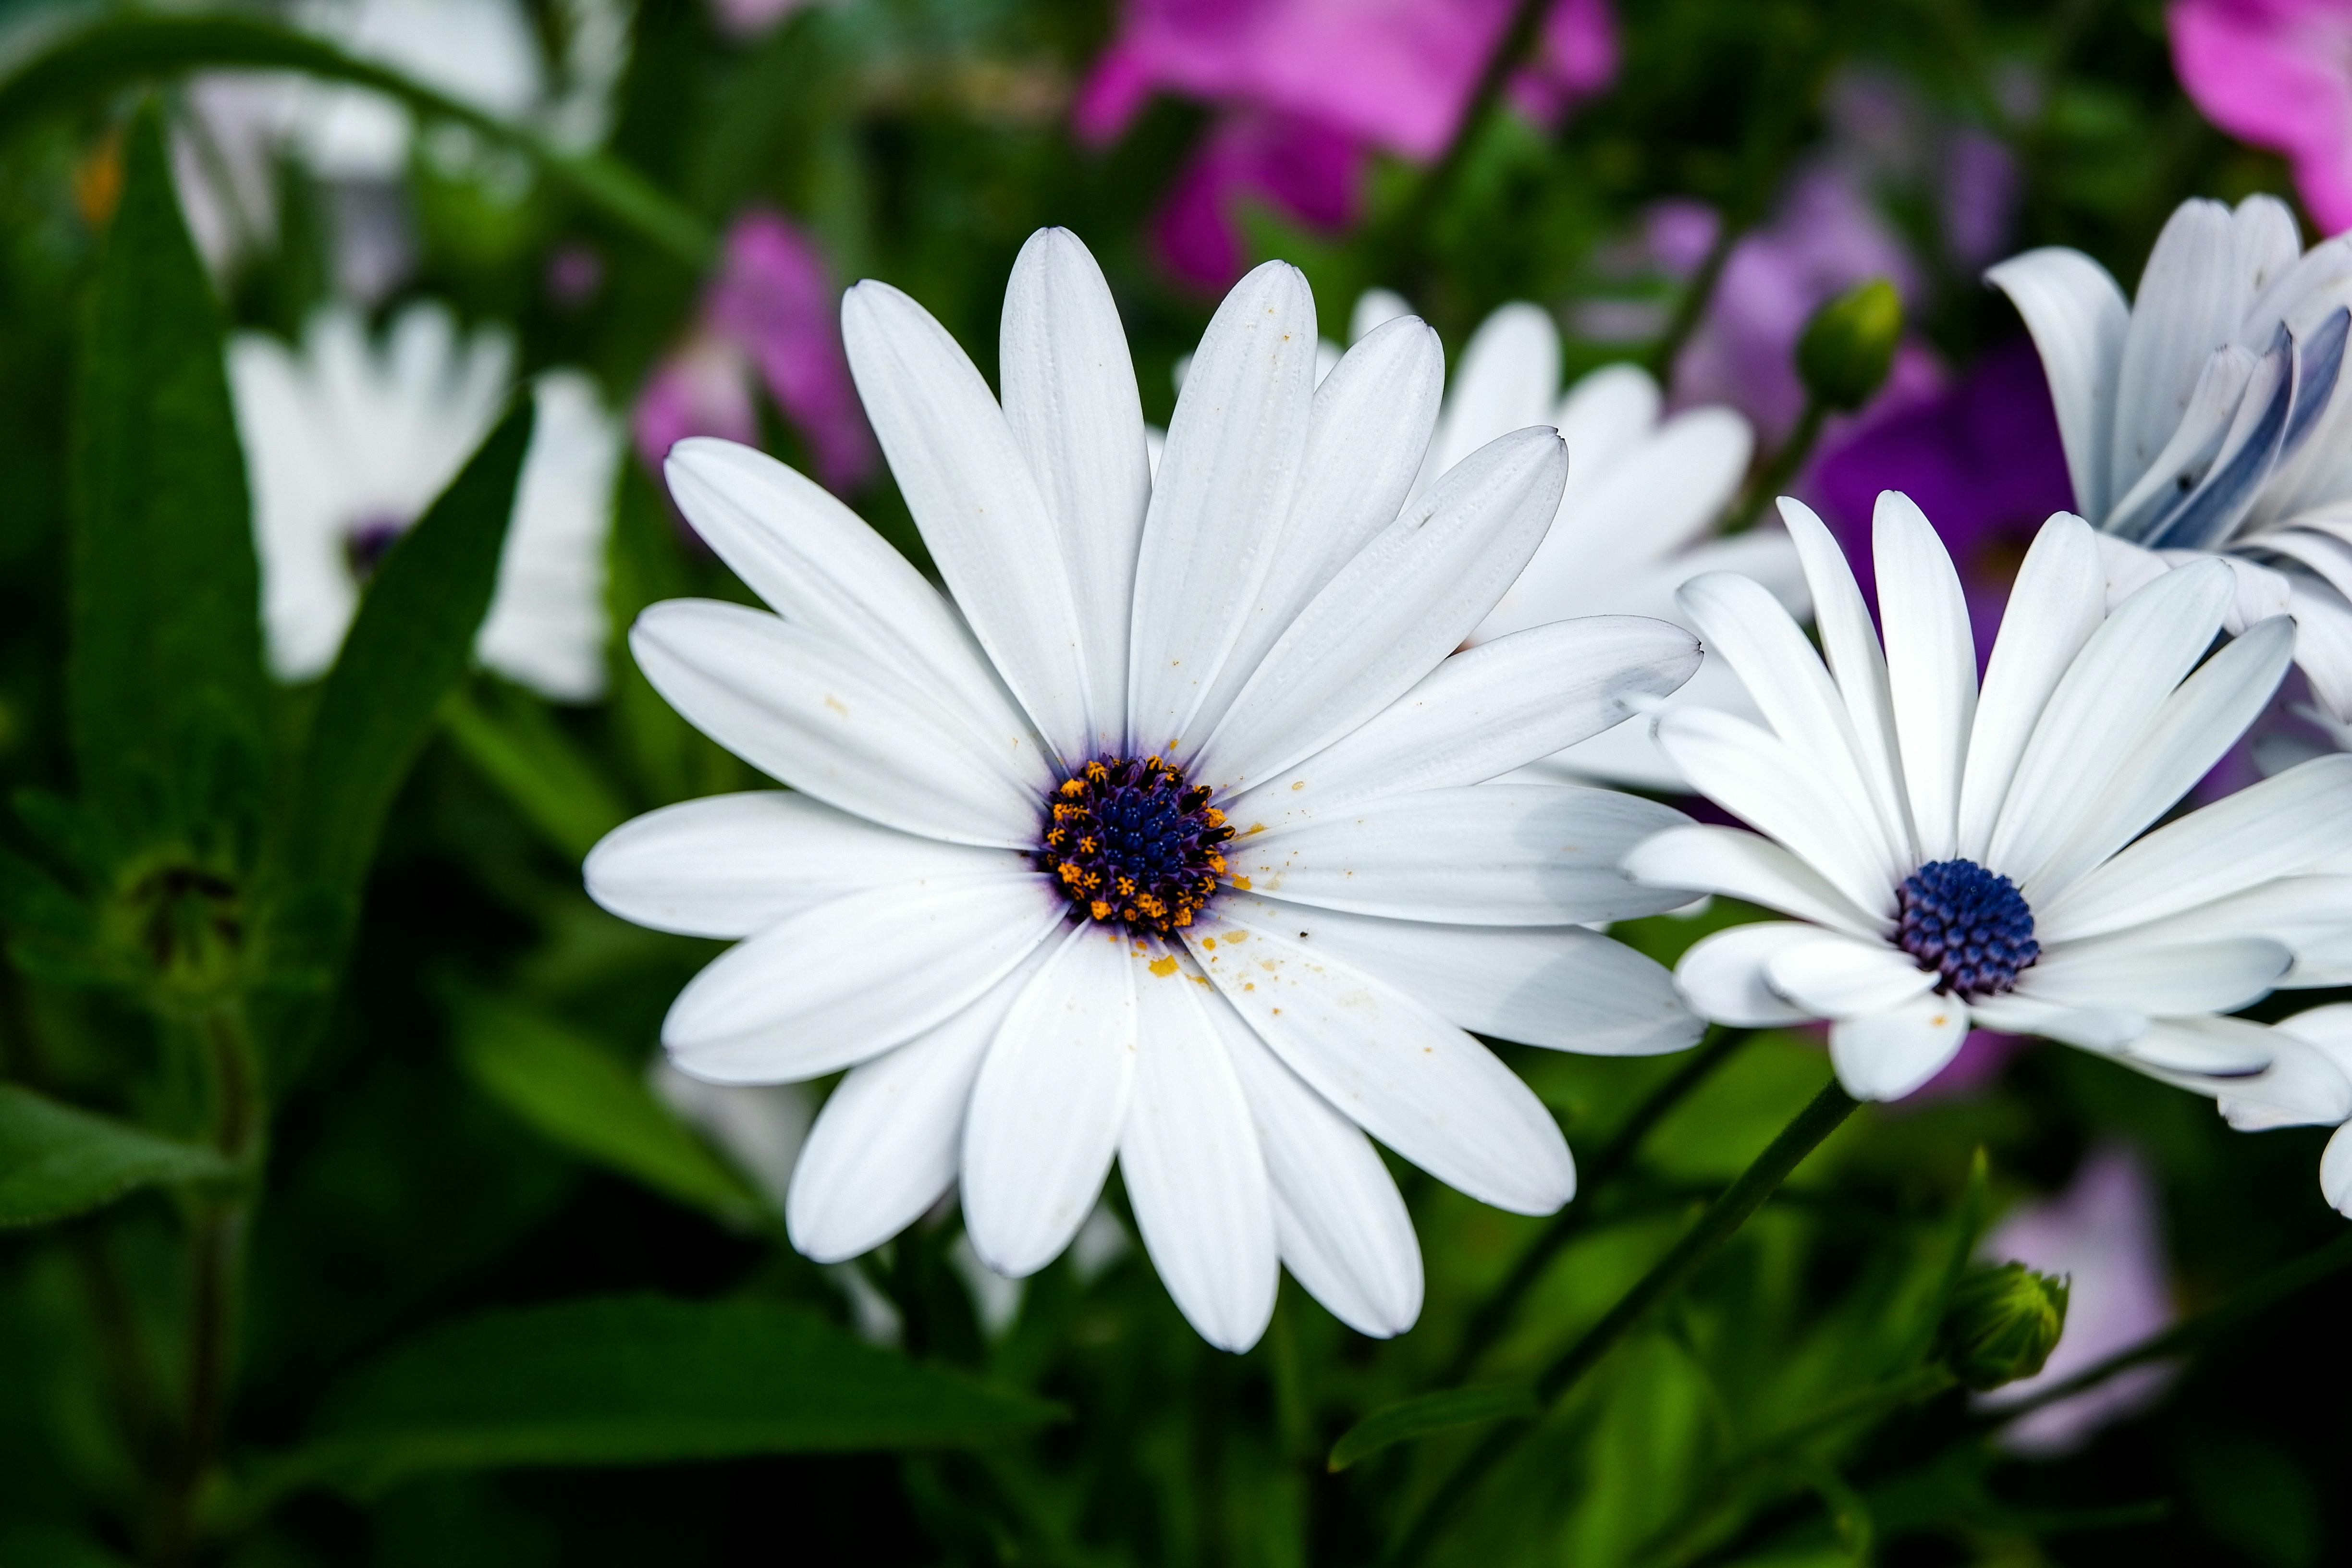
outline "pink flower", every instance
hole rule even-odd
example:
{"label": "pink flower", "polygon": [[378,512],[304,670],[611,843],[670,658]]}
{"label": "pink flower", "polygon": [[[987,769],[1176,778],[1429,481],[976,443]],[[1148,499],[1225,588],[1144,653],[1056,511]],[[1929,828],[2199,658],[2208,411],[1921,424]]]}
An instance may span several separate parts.
{"label": "pink flower", "polygon": [[2323,229],[2332,235],[2352,227],[2352,5],[2344,0],[2175,0],[2167,12],[2175,70],[2190,99],[2212,123],[2243,142],[2277,152],[2287,159],[2305,205]]}
{"label": "pink flower", "polygon": [[705,289],[698,323],[684,343],[659,365],[638,396],[632,421],[637,449],[656,469],[675,441],[698,434],[756,445],[759,427],[751,382],[754,375],[806,441],[815,476],[836,492],[854,489],[873,472],[877,450],[855,392],[840,335],[834,289],[822,258],[810,241],[779,214],[761,208],[740,216],[729,233],[719,271]]}
{"label": "pink flower", "polygon": [[[2041,1272],[2069,1276],[2072,1289],[2062,1337],[2040,1373],[1979,1397],[1981,1407],[1995,1410],[2014,1405],[2166,1330],[2177,1318],[2155,1182],[2136,1150],[2112,1144],[2091,1152],[2063,1194],[2013,1210],[1986,1238],[1979,1254],[1989,1261],[2018,1260]],[[2084,1392],[2020,1417],[2000,1431],[2001,1446],[2031,1457],[2056,1457],[2080,1448],[2099,1428],[2144,1408],[2160,1394],[2171,1373],[2162,1363],[2135,1368]]]}
{"label": "pink flower", "polygon": [[[1079,138],[1101,145],[1120,135],[1155,91],[1192,98],[1226,110],[1179,177],[1157,228],[1165,254],[1181,275],[1204,285],[1223,285],[1239,275],[1244,260],[1235,214],[1247,198],[1268,200],[1297,219],[1329,231],[1356,216],[1364,165],[1375,149],[1423,162],[1439,155],[1452,138],[1479,76],[1510,16],[1512,0],[1129,0],[1119,31],[1081,88],[1072,111]],[[1508,96],[1520,111],[1547,125],[1612,80],[1618,65],[1614,23],[1607,0],[1557,0],[1546,16],[1535,61],[1513,77]]]}

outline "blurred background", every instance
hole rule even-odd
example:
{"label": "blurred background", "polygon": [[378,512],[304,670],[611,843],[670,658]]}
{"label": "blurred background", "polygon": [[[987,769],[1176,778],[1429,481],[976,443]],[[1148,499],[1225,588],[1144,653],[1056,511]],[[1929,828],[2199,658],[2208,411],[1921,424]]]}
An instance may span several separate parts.
{"label": "blurred background", "polygon": [[[2311,0],[343,0],[216,12],[12,0],[0,8],[0,780],[17,805],[0,838],[57,866],[76,773],[66,712],[70,428],[86,304],[151,94],[179,205],[233,331],[228,374],[254,502],[274,712],[296,733],[374,561],[488,431],[508,384],[531,379],[549,458],[515,522],[552,539],[542,603],[516,603],[392,802],[332,1012],[299,1057],[271,1063],[275,1119],[234,1329],[219,1447],[238,1484],[208,1494],[199,1544],[157,1542],[142,1399],[177,1402],[191,1316],[183,1201],[157,1192],[0,1238],[0,1562],[310,1563],[1365,1563],[1466,1438],[1437,1437],[1329,1472],[1329,1443],[1367,1411],[1412,1393],[1539,1366],[1597,1316],[1819,1084],[1820,1045],[1793,1033],[1749,1044],[1678,1105],[1543,1255],[1507,1320],[1480,1310],[1548,1226],[1481,1207],[1400,1165],[1430,1274],[1421,1325],[1390,1343],[1358,1337],[1287,1284],[1266,1341],[1239,1359],[1204,1347],[1171,1306],[1113,1193],[1069,1257],[1020,1286],[979,1269],[949,1208],[873,1258],[821,1270],[783,1246],[774,1205],[823,1087],[714,1094],[651,1066],[662,1009],[717,946],[624,925],[581,892],[580,854],[633,812],[759,781],[660,704],[609,630],[662,596],[749,597],[670,510],[657,459],[688,434],[750,441],[818,479],[920,563],[921,548],[856,405],[835,324],[840,289],[876,277],[911,292],[992,376],[1004,277],[1034,227],[1076,229],[1109,275],[1155,424],[1223,287],[1269,257],[1304,267],[1335,343],[1368,289],[1395,290],[1460,353],[1492,310],[1532,301],[1559,333],[1562,383],[1618,361],[1645,366],[1673,408],[1728,405],[1754,427],[1753,464],[1857,537],[1879,488],[1908,489],[1947,535],[1987,626],[2032,530],[2071,495],[2039,361],[1983,268],[2033,245],[2077,246],[2129,284],[2176,203],[2269,191],[2295,203],[2308,243],[2352,224],[2352,154],[2318,121],[2247,113],[2267,90],[2243,37],[2275,24],[2352,105],[2352,6]],[[2323,1279],[2124,1378],[2000,1431],[1962,1394],[1864,1410],[1837,1405],[1917,1323],[1984,1149],[1986,1250],[2075,1278],[2054,1376],[2165,1330],[2338,1237],[2311,1175],[2322,1133],[2231,1134],[2206,1104],[2080,1054],[1985,1038],[1916,1100],[1861,1113],[1721,1258],[1507,1461],[1429,1561],[1508,1563],[2319,1564],[2352,1560],[2352,1279]],[[255,1481],[363,1384],[433,1373],[447,1327],[517,1308],[636,1294],[790,1304],[850,1345],[1046,1400],[1064,1413],[973,1442],[838,1440],[500,1450],[425,1446],[363,1482]],[[152,1128],[185,1120],[168,1028],[54,953],[12,895],[0,1060],[11,1081]],[[1859,409],[1811,411],[1793,353],[1815,310],[1874,278],[1901,298],[1900,343]],[[1589,1154],[1678,1066],[1506,1050]],[[296,34],[392,70],[457,114],[299,71],[256,42]],[[1733,910],[1620,928],[1665,960]],[[304,556],[305,517],[339,508],[347,531]]]}

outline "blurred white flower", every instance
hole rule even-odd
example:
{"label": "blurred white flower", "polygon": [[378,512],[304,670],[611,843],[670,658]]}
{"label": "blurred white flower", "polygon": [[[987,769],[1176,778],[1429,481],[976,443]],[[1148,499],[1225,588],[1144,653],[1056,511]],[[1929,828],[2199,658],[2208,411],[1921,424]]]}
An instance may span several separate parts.
{"label": "blurred white flower", "polygon": [[[333,662],[372,569],[454,477],[493,425],[510,388],[513,344],[501,328],[462,333],[446,308],[418,303],[397,316],[381,343],[372,343],[358,311],[340,305],[313,317],[299,351],[264,333],[238,332],[228,346],[228,370],[251,488],[263,589],[263,620],[273,672],[288,682],[314,679]],[[551,370],[534,382],[538,425],[522,472],[492,606],[477,647],[489,668],[558,700],[585,701],[602,695],[608,623],[603,602],[604,554],[623,435],[590,380],[578,371]]]}
{"label": "blurred white flower", "polygon": [[[362,58],[393,68],[472,107],[514,120],[537,108],[546,91],[546,67],[529,17],[517,0],[311,0],[299,13],[300,24]],[[319,83],[302,92],[291,129],[297,147],[310,169],[328,179],[391,180],[405,171],[414,128],[413,116],[399,101],[361,88]]]}
{"label": "blurred white flower", "polygon": [[799,792],[722,796],[654,812],[608,836],[584,867],[592,896],[642,925],[743,941],[689,984],[666,1018],[664,1042],[683,1070],[719,1082],[793,1081],[852,1068],[819,1114],[786,1203],[793,1242],[819,1260],[854,1257],[888,1239],[958,1184],[968,1236],[992,1269],[1024,1277],[1071,1244],[1117,1156],[1146,1250],[1190,1321],[1221,1347],[1253,1344],[1271,1314],[1279,1260],[1341,1318],[1372,1334],[1399,1332],[1418,1315],[1423,1278],[1409,1218],[1367,1131],[1453,1185],[1513,1212],[1550,1213],[1572,1194],[1574,1166],[1551,1113],[1466,1028],[1555,1047],[1627,1055],[1682,1048],[1697,1035],[1663,969],[1581,924],[1678,904],[1618,875],[1621,853],[1677,813],[1589,788],[1474,786],[1622,719],[1632,700],[1673,689],[1698,662],[1688,634],[1656,622],[1611,616],[1533,630],[1456,655],[1550,527],[1566,463],[1549,429],[1496,441],[1408,506],[1442,391],[1434,334],[1409,321],[1370,333],[1317,389],[1313,300],[1296,268],[1269,263],[1234,289],[1207,331],[1152,479],[1131,362],[1108,284],[1074,236],[1045,230],[1025,247],[1007,289],[1001,405],[945,330],[898,289],[863,282],[844,305],[846,349],[868,416],[952,600],[819,486],[752,450],[702,437],[674,448],[666,473],[685,517],[778,615],[705,601],[654,605],[631,634],[640,668],[690,721]]}
{"label": "blurred white flower", "polygon": [[[2066,1277],[2071,1284],[2063,1334],[2039,1373],[1975,1397],[1978,1407],[1996,1411],[2013,1406],[2169,1328],[2177,1317],[2157,1188],[2143,1159],[2131,1148],[2111,1144],[2090,1152],[2063,1194],[2012,1210],[1985,1238],[1979,1255],[1989,1262],[2018,1261],[2039,1272]],[[2013,1452],[2037,1458],[2057,1457],[2078,1449],[2102,1427],[2148,1406],[2161,1394],[2173,1372],[2169,1366],[2153,1363],[2128,1370],[2090,1389],[2028,1414],[2000,1429],[1997,1441]]]}
{"label": "blurred white flower", "polygon": [[1950,1061],[1972,1026],[2057,1038],[2193,1089],[2265,1098],[2272,1049],[2260,1026],[2223,1016],[2284,985],[2327,984],[2326,975],[2290,969],[2352,931],[2342,879],[2317,874],[2341,851],[2352,802],[2352,754],[2320,758],[2150,831],[2261,713],[2289,664],[2293,623],[2273,616],[2206,658],[2231,606],[2231,574],[2214,561],[2163,575],[2109,613],[2094,532],[2066,513],[2046,522],[2021,565],[1979,694],[1972,633],[1959,580],[1934,529],[1905,496],[1881,495],[1873,536],[1884,647],[1839,547],[1809,509],[1784,500],[1782,510],[1808,574],[1827,663],[1766,589],[1727,573],[1695,579],[1681,591],[1685,614],[1744,680],[1769,726],[1688,707],[1658,721],[1659,742],[1704,795],[1760,831],[1690,825],[1659,834],[1626,858],[1628,873],[1651,884],[1740,897],[1797,918],[1734,927],[1696,943],[1675,972],[1686,1000],[1701,1015],[1735,1026],[1830,1019],[1832,1057],[1842,1082],[1858,1099],[1898,1100]]}
{"label": "blurred white flower", "polygon": [[2212,553],[2229,561],[2237,585],[2226,626],[2236,632],[2273,614],[2294,616],[2298,658],[2318,700],[2337,722],[2352,721],[2352,394],[2342,373],[2352,305],[2352,234],[2303,250],[2294,213],[2277,198],[2256,195],[2231,209],[2204,199],[2182,203],[2159,236],[2130,305],[2111,276],[2092,258],[2064,247],[2036,249],[1997,265],[1986,276],[2015,302],[2039,348],[2059,422],[2078,510],[2097,525],[2112,596],[2119,598],[2171,566]]}
{"label": "blurred white flower", "polygon": [[[1467,639],[1473,646],[1532,626],[1591,614],[1639,615],[1682,624],[1675,595],[1684,582],[1708,571],[1736,571],[1764,584],[1799,618],[1809,613],[1804,580],[1788,535],[1772,522],[1732,537],[1713,536],[1747,469],[1754,440],[1746,417],[1727,406],[1703,406],[1662,416],[1662,392],[1649,373],[1632,363],[1605,364],[1560,394],[1561,341],[1549,313],[1532,304],[1513,302],[1494,311],[1474,334],[1448,380],[1444,405],[1416,492],[1494,437],[1531,426],[1555,425],[1568,446],[1569,475],[1553,527],[1517,583]],[[1532,766],[1524,777],[1558,783],[1600,780],[1673,792],[1686,787],[1642,719],[1631,720]],[[1754,714],[1727,663],[1710,651],[1691,680],[1672,694],[1641,706],[1644,713],[1691,704]],[[1358,300],[1350,323],[1351,342],[1410,310],[1402,296],[1372,289]]]}

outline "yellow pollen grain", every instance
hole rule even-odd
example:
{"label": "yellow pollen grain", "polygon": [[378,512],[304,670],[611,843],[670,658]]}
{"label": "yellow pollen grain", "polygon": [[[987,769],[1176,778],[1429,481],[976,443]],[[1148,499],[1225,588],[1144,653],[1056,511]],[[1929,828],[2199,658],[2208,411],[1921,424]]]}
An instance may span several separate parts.
{"label": "yellow pollen grain", "polygon": [[1178,967],[1176,960],[1171,956],[1163,956],[1151,962],[1148,966],[1150,973],[1157,976],[1164,978],[1174,974]]}
{"label": "yellow pollen grain", "polygon": [[1252,890],[1252,881],[1247,876],[1236,876],[1232,879],[1232,885],[1240,890],[1244,891]]}

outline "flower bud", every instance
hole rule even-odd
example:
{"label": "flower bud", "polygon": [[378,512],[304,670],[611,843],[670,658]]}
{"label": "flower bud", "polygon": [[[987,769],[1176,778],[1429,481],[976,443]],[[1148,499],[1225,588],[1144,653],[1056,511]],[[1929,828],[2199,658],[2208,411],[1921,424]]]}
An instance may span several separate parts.
{"label": "flower bud", "polygon": [[2061,1337],[2070,1288],[2067,1279],[2035,1273],[2021,1263],[2011,1262],[1971,1270],[1955,1285],[1939,1330],[1939,1346],[1954,1374],[1967,1386],[1982,1391],[2038,1373]]}
{"label": "flower bud", "polygon": [[1885,380],[1903,326],[1901,300],[1893,285],[1883,278],[1866,281],[1829,300],[1815,312],[1802,331],[1796,352],[1797,371],[1809,392],[1823,407],[1851,411],[1864,404]]}

